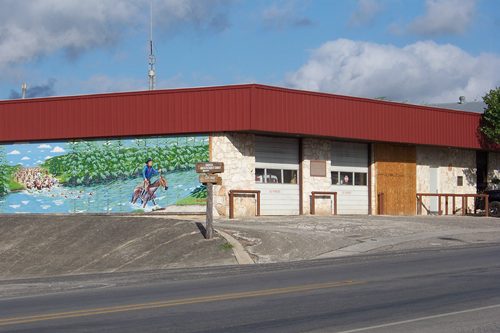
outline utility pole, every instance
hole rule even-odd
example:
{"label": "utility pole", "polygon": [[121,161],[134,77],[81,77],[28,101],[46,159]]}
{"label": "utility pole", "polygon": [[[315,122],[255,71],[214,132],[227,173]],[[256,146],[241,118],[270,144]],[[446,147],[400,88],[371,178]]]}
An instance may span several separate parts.
{"label": "utility pole", "polygon": [[26,98],[27,86],[27,85],[24,81],[21,86],[21,95],[22,99],[25,99]]}
{"label": "utility pole", "polygon": [[154,55],[153,34],[153,0],[151,0],[150,5],[150,29],[149,50],[149,54],[148,61],[149,67],[148,71],[149,85],[149,90],[154,90],[155,88],[156,75],[155,70],[155,65],[156,59]]}

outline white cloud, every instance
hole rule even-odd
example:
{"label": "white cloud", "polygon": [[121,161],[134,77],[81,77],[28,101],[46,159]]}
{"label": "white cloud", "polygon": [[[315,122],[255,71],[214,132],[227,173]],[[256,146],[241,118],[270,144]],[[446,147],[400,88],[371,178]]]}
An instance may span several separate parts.
{"label": "white cloud", "polygon": [[312,21],[307,17],[299,14],[301,10],[297,5],[296,1],[290,0],[281,0],[283,1],[276,2],[265,8],[261,13],[261,19],[263,24],[265,28],[272,29],[283,29],[289,27],[303,27],[312,25]]}
{"label": "white cloud", "polygon": [[17,150],[13,150],[9,152],[8,151],[7,155],[20,155],[20,152]]}
{"label": "white cloud", "polygon": [[408,27],[409,31],[418,34],[428,36],[433,36],[451,34],[463,34],[472,22],[475,12],[476,0],[426,0],[426,11],[424,15],[416,18]]}
{"label": "white cloud", "polygon": [[61,147],[57,146],[53,148],[50,152],[55,153],[62,153],[66,151]]}
{"label": "white cloud", "polygon": [[313,51],[308,61],[296,71],[289,74],[286,80],[288,85],[296,88],[367,97],[386,97],[390,99],[417,102],[445,102],[457,100],[458,96],[464,95],[469,100],[479,98],[490,89],[500,85],[500,55],[482,54],[474,56],[455,46],[448,44],[440,45],[430,41],[418,42],[403,47],[342,39],[330,41]]}
{"label": "white cloud", "polygon": [[[9,65],[29,61],[48,54],[63,50],[72,58],[84,51],[99,47],[111,47],[125,36],[136,31],[142,31],[146,30],[147,17],[149,13],[149,0],[41,0],[33,1],[3,0],[1,5],[4,10],[0,10],[0,68],[9,68]],[[177,30],[186,26],[200,30],[214,30],[218,31],[226,29],[228,25],[226,12],[228,3],[233,0],[159,0],[154,2],[154,9],[157,32]]]}
{"label": "white cloud", "polygon": [[25,156],[20,159],[22,160],[26,160],[24,161],[30,160],[30,158],[26,156]]}
{"label": "white cloud", "polygon": [[41,144],[36,148],[41,149],[49,149],[52,147],[48,144]]}
{"label": "white cloud", "polygon": [[47,156],[43,159],[47,160],[53,157],[49,155]]}
{"label": "white cloud", "polygon": [[382,9],[381,3],[375,0],[359,0],[356,8],[349,20],[349,25],[354,26],[360,26],[369,24],[373,22],[376,16]]}

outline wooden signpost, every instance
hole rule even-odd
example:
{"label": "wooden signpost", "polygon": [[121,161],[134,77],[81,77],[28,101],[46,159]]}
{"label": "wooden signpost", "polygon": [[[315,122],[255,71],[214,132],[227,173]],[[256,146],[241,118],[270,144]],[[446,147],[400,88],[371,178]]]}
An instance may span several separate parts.
{"label": "wooden signpost", "polygon": [[221,185],[221,178],[216,174],[224,172],[224,164],[221,162],[206,162],[204,163],[196,163],[196,172],[200,174],[199,178],[200,182],[206,185],[207,189],[207,201],[206,224],[206,239],[211,239],[213,236],[213,185],[216,184]]}

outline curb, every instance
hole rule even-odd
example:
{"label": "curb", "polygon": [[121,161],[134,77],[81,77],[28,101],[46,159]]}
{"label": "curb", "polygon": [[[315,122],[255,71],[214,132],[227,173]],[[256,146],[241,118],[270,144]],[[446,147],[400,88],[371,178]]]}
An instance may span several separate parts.
{"label": "curb", "polygon": [[466,234],[477,233],[500,232],[500,229],[496,228],[488,228],[490,229],[461,230],[457,230],[445,232],[433,232],[421,233],[394,238],[388,238],[375,241],[370,241],[349,246],[321,254],[313,259],[335,258],[356,255],[366,253],[375,249],[387,246],[392,246],[408,242],[428,239],[436,237],[444,237],[457,236]]}
{"label": "curb", "polygon": [[254,264],[254,262],[250,256],[245,250],[241,243],[238,241],[233,237],[227,233],[219,229],[214,229],[217,233],[221,235],[226,241],[232,245],[232,249],[238,263],[239,264],[243,265],[250,264]]}

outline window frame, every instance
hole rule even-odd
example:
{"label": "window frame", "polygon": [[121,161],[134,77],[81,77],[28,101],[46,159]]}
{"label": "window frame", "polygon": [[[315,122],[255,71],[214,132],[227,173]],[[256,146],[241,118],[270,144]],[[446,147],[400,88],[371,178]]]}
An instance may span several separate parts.
{"label": "window frame", "polygon": [[[368,172],[348,171],[344,171],[336,169],[332,170],[330,170],[331,180],[331,186],[344,186],[342,187],[353,186],[360,187],[364,186],[368,186]],[[351,176],[351,184],[341,184],[340,182],[342,178],[340,175],[341,173],[346,174],[350,174]],[[362,185],[357,185],[356,182],[356,174],[364,174],[365,176],[366,184]],[[336,173],[337,175],[337,183],[333,183],[334,179],[333,174]]]}
{"label": "window frame", "polygon": [[[265,167],[255,167],[255,175],[257,175],[256,170],[259,169],[264,170],[263,178],[263,182],[258,182],[256,178],[254,183],[258,184],[285,185],[298,185],[299,183],[299,173],[297,169],[287,168]],[[268,180],[268,170],[279,170],[280,172],[280,182],[275,183],[266,181]],[[285,183],[284,180],[284,175],[285,171],[290,171],[296,175],[296,183]]]}

